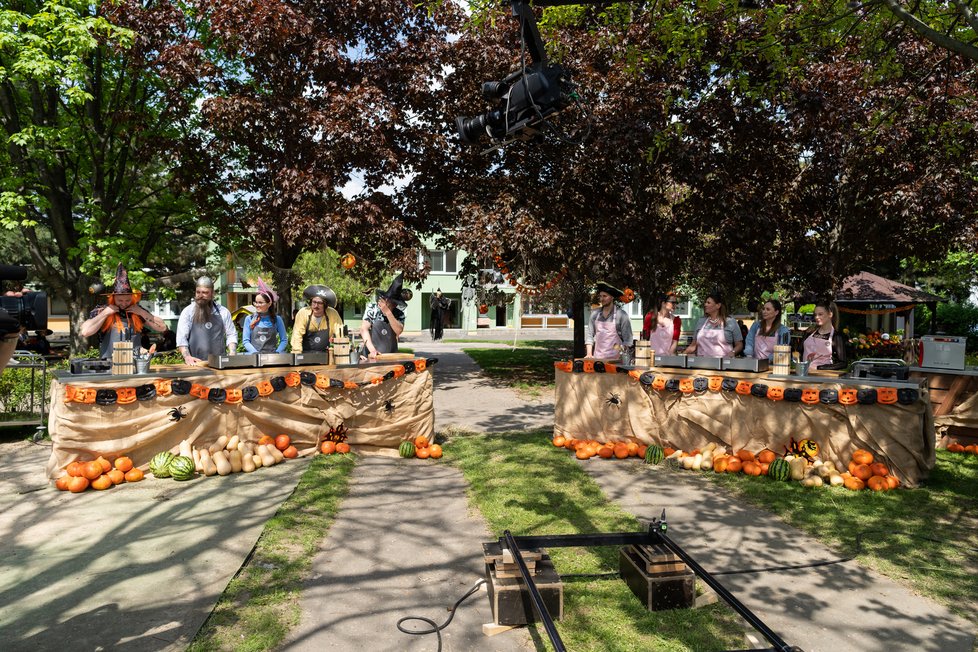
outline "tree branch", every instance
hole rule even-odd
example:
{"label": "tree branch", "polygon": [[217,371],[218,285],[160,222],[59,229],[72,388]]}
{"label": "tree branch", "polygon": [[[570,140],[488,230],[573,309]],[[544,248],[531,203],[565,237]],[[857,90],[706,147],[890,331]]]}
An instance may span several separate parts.
{"label": "tree branch", "polygon": [[934,29],[909,12],[900,4],[899,0],[883,0],[885,7],[908,26],[926,39],[939,46],[974,61],[978,62],[978,48],[953,38]]}

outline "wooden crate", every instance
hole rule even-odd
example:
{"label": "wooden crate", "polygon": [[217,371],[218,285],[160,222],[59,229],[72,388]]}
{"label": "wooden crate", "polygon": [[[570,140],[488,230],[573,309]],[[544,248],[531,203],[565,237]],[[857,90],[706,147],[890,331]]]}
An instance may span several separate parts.
{"label": "wooden crate", "polygon": [[695,601],[695,574],[687,569],[682,571],[672,571],[659,575],[652,575],[647,572],[648,558],[639,554],[633,546],[626,546],[619,550],[620,571],[622,578],[639,600],[651,611],[694,607]]}
{"label": "wooden crate", "polygon": [[[485,567],[487,588],[494,621],[498,625],[524,625],[538,620],[529,592],[522,578],[506,578],[498,577],[491,563],[486,563]],[[548,555],[544,555],[536,563],[533,575],[534,583],[541,596],[549,615],[555,620],[561,620],[563,613],[563,585]]]}

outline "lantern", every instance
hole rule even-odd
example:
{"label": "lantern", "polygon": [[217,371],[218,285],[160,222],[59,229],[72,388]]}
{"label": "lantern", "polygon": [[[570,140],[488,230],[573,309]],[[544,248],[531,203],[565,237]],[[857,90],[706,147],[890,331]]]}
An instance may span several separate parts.
{"label": "lantern", "polygon": [[481,304],[479,307],[479,313],[482,314],[487,314],[489,309],[487,304]]}
{"label": "lantern", "polygon": [[350,253],[346,253],[340,258],[340,263],[343,268],[347,270],[351,269],[356,263],[356,259],[354,255]]}

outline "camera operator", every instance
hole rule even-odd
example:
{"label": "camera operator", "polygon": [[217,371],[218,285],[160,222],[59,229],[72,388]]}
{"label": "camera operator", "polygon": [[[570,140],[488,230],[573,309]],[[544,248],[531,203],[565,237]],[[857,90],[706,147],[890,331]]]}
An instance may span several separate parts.
{"label": "camera operator", "polygon": [[[21,341],[20,334],[30,328],[41,329],[47,326],[47,300],[45,292],[30,292],[19,283],[15,286],[22,289],[15,291],[8,291],[0,295],[0,370],[4,369]],[[27,276],[27,268],[22,266],[0,265],[0,281],[24,281]]]}
{"label": "camera operator", "polygon": [[143,329],[144,325],[157,332],[162,332],[167,328],[166,324],[161,318],[150,313],[138,304],[142,292],[134,292],[130,284],[127,272],[120,262],[117,269],[113,292],[108,294],[108,305],[96,307],[90,314],[89,318],[82,325],[80,330],[82,337],[90,337],[100,332],[100,355],[102,359],[111,359],[115,342],[131,341],[138,352],[143,343]]}

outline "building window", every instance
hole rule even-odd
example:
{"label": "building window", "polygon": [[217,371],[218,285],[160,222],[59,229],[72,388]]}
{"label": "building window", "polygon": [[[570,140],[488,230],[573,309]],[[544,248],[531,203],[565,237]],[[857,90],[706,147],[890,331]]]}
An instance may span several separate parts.
{"label": "building window", "polygon": [[643,307],[640,299],[637,298],[624,306],[627,314],[631,318],[642,318],[644,315]]}
{"label": "building window", "polygon": [[431,273],[438,274],[457,274],[457,251],[453,250],[446,251],[440,250],[428,250],[426,257],[427,261],[430,265]]}

